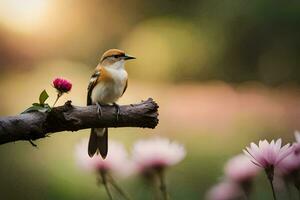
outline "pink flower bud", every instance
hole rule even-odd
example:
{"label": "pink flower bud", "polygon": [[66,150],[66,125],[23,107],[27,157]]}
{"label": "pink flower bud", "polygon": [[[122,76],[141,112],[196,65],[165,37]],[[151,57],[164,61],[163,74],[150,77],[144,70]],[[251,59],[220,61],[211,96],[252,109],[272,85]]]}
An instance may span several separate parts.
{"label": "pink flower bud", "polygon": [[72,86],[71,82],[65,79],[61,78],[57,78],[53,80],[53,83],[54,89],[55,87],[60,94],[69,92],[71,90]]}

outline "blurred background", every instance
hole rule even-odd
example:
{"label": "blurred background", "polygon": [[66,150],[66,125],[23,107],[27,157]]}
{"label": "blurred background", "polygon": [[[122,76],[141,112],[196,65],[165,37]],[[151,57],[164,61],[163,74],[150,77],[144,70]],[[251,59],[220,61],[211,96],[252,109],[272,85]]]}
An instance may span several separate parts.
{"label": "blurred background", "polygon": [[[154,130],[131,128],[110,129],[110,138],[123,142],[130,152],[132,144],[140,138],[152,137],[157,135],[175,140],[185,145],[188,153],[184,161],[168,171],[168,184],[172,199],[203,199],[207,190],[221,178],[224,163],[232,156],[240,153],[243,148],[251,142],[261,139],[282,137],[285,142],[293,142],[293,131],[300,128],[300,36],[300,2],[295,0],[282,1],[260,0],[238,0],[234,1],[202,0],[155,0],[149,1],[143,0],[113,1],[98,0],[85,1],[81,0],[0,0],[0,116],[15,115],[24,110],[37,100],[40,92],[45,88],[50,95],[49,104],[54,102],[56,95],[51,83],[55,77],[65,77],[73,82],[72,92],[63,96],[57,104],[61,104],[70,99],[76,105],[84,106],[86,102],[86,90],[89,79],[103,52],[110,48],[120,48],[139,59],[126,63],[130,78],[127,91],[119,102],[120,104],[135,103],[150,97],[154,98],[160,106],[160,125]],[[63,133],[55,134],[48,138],[36,141],[38,148],[34,148],[27,142],[19,142],[1,145],[0,188],[1,199],[65,199],[106,199],[104,189],[96,185],[95,175],[80,170],[75,161],[74,148],[80,139],[88,136],[90,130],[82,130],[74,133]],[[123,187],[136,199],[151,199],[151,195],[136,176],[120,182]],[[272,197],[263,173],[256,181],[253,199],[267,199]]]}

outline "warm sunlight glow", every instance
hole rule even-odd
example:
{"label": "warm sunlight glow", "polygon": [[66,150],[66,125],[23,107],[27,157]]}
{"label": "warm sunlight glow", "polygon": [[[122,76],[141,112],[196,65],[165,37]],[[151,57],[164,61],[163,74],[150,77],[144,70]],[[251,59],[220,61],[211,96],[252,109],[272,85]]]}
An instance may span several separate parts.
{"label": "warm sunlight glow", "polygon": [[7,27],[16,31],[25,32],[31,32],[40,27],[41,26],[49,8],[49,0],[0,0],[0,23]]}

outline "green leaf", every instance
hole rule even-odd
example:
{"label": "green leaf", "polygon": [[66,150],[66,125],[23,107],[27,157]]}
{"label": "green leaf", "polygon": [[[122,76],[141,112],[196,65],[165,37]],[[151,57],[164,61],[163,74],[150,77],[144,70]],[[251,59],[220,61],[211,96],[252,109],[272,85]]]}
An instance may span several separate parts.
{"label": "green leaf", "polygon": [[22,114],[32,112],[38,111],[40,109],[44,107],[41,106],[32,106],[26,109],[26,110],[21,113]]}
{"label": "green leaf", "polygon": [[49,112],[53,109],[49,106],[50,105],[46,103],[45,105],[44,103],[44,108],[47,108]]}
{"label": "green leaf", "polygon": [[20,113],[23,114],[24,114],[29,112],[33,110],[30,110],[33,108],[31,107],[28,108],[24,111]]}
{"label": "green leaf", "polygon": [[42,106],[38,103],[34,103],[31,105],[36,106]]}
{"label": "green leaf", "polygon": [[20,114],[22,114],[32,112],[41,112],[46,113],[44,112],[49,112],[51,111],[51,107],[47,104],[42,105],[35,103],[33,104],[36,104],[28,108],[24,111]]}
{"label": "green leaf", "polygon": [[51,110],[51,106],[50,108],[49,104],[45,103],[47,104],[44,104],[42,109],[39,109],[40,112],[50,112]]}
{"label": "green leaf", "polygon": [[40,95],[39,98],[39,100],[40,104],[44,104],[46,100],[47,100],[49,96],[47,92],[45,91],[47,90],[43,90]]}

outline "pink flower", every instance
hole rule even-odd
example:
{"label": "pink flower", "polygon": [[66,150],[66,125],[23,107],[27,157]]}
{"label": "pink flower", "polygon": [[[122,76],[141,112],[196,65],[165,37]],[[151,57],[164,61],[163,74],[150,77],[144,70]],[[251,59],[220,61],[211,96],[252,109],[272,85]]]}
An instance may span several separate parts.
{"label": "pink flower", "polygon": [[130,174],[131,172],[131,163],[128,159],[128,155],[123,145],[117,142],[110,140],[109,143],[109,151],[107,156],[105,160],[100,156],[95,156],[91,158],[89,157],[87,153],[88,145],[88,139],[83,139],[76,147],[76,159],[78,164],[81,168],[85,170],[98,172],[98,171],[115,173],[122,176],[126,176]]}
{"label": "pink flower", "polygon": [[290,145],[291,144],[286,144],[285,146],[281,147],[282,140],[278,139],[275,143],[273,139],[270,144],[269,142],[268,144],[267,140],[259,141],[259,145],[258,146],[254,143],[250,143],[250,148],[246,146],[246,150],[243,150],[244,152],[250,159],[254,164],[265,169],[272,168],[276,166],[286,157],[290,154],[292,153],[293,149]]}
{"label": "pink flower", "polygon": [[299,131],[295,131],[294,135],[295,135],[296,142],[299,143],[300,143],[300,132]]}
{"label": "pink flower", "polygon": [[248,157],[242,154],[240,154],[230,159],[226,164],[224,168],[224,172],[227,177],[231,180],[238,183],[242,183],[250,181],[257,175],[260,170],[260,168],[254,165],[251,162]]}
{"label": "pink flower", "polygon": [[57,78],[53,80],[53,87],[57,89],[57,90],[60,94],[69,92],[71,90],[72,86],[71,82],[65,79],[61,78]]}
{"label": "pink flower", "polygon": [[300,156],[299,152],[300,148],[300,133],[299,131],[295,131],[295,135],[296,143],[293,144],[293,152],[285,158],[279,163],[278,168],[282,176],[287,176],[295,172],[300,169]]}
{"label": "pink flower", "polygon": [[175,142],[171,142],[170,140],[162,138],[153,138],[153,139],[137,141],[134,145],[132,153],[133,161],[140,172],[143,172],[149,169],[158,168],[163,168],[174,165],[180,162],[186,156],[186,152],[183,146]]}
{"label": "pink flower", "polygon": [[295,131],[294,136],[295,134],[296,143],[294,143],[295,152],[296,154],[300,154],[300,132],[299,131]]}
{"label": "pink flower", "polygon": [[232,200],[243,199],[243,193],[239,186],[232,182],[228,181],[224,181],[224,182],[219,183],[210,189],[207,194],[206,197],[207,200]]}
{"label": "pink flower", "polygon": [[300,155],[295,154],[295,152],[293,152],[281,161],[278,165],[278,169],[280,170],[281,174],[281,175],[286,176],[291,174],[296,171],[300,169]]}

